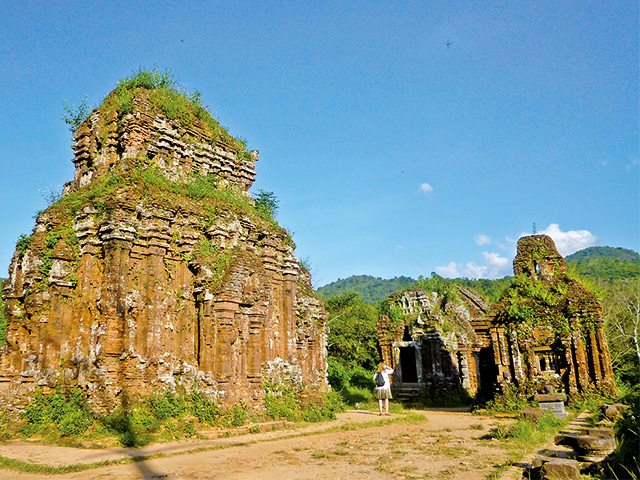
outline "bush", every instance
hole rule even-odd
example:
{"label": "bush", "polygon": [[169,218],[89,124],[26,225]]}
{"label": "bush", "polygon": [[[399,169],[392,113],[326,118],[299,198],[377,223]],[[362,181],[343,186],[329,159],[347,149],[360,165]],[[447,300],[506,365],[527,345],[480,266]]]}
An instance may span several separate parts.
{"label": "bush", "polygon": [[275,219],[277,214],[278,206],[279,201],[278,200],[273,192],[268,192],[263,190],[259,190],[256,195],[255,200],[255,207],[258,212],[263,218],[268,219]]}
{"label": "bush", "polygon": [[20,429],[21,433],[28,437],[35,435],[42,435],[46,437],[59,438],[74,436],[83,436],[94,421],[94,417],[87,407],[84,393],[80,388],[76,388],[66,391],[59,388],[51,395],[44,395],[40,389],[35,392],[31,401],[21,415],[25,422]]}
{"label": "bush", "polygon": [[268,417],[275,419],[285,419],[291,421],[321,421],[335,418],[335,413],[344,409],[341,396],[336,392],[318,393],[301,385],[266,382],[264,386],[265,394],[265,412]]}
{"label": "bush", "polygon": [[172,392],[168,391],[163,395],[153,395],[147,401],[154,416],[161,421],[171,418],[178,418],[183,416],[187,411],[188,407],[184,397],[178,397]]}
{"label": "bush", "polygon": [[213,425],[219,421],[221,415],[219,406],[212,400],[201,393],[196,391],[191,394],[190,401],[190,412],[202,423]]}
{"label": "bush", "polygon": [[609,464],[609,471],[611,478],[640,478],[640,441],[639,437],[640,415],[640,386],[636,385],[634,389],[622,398],[621,402],[631,406],[623,414],[622,418],[617,421],[615,425],[616,438],[618,446],[612,455],[612,460]]}
{"label": "bush", "polygon": [[248,419],[248,412],[247,405],[243,403],[236,403],[230,407],[227,411],[226,415],[227,419],[231,426],[236,426],[236,427],[244,425]]}
{"label": "bush", "polygon": [[265,411],[266,415],[274,419],[279,419],[283,418],[290,421],[297,421],[300,417],[300,407],[299,392],[290,385],[286,385],[270,383],[265,383]]}
{"label": "bush", "polygon": [[333,389],[340,394],[346,403],[353,406],[357,403],[366,403],[374,397],[372,393],[375,386],[373,379],[373,371],[368,371],[361,366],[357,366],[350,368],[343,365],[340,360],[334,357],[328,357],[328,380]]}

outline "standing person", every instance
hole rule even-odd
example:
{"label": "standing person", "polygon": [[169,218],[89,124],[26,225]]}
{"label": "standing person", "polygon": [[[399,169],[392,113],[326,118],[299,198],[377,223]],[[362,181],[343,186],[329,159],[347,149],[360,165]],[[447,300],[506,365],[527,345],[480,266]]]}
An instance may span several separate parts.
{"label": "standing person", "polygon": [[[384,414],[389,416],[389,401],[392,397],[390,387],[390,380],[389,375],[395,371],[383,362],[380,362],[379,366],[373,378],[376,383],[376,395],[379,405],[379,415],[383,415],[383,401],[384,403]],[[379,374],[382,377],[383,383],[377,379]]]}

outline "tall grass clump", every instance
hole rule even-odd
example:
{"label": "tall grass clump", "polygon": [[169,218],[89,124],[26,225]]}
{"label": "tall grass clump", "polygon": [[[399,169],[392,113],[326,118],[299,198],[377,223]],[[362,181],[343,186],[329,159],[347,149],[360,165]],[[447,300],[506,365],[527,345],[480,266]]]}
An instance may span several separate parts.
{"label": "tall grass clump", "polygon": [[507,447],[513,451],[510,457],[510,463],[512,464],[520,460],[525,453],[529,452],[533,448],[546,442],[567,424],[567,420],[561,420],[557,418],[549,411],[545,415],[538,419],[537,423],[524,419],[520,419],[511,425],[500,425],[493,428],[485,435],[480,438],[487,439],[505,440]]}

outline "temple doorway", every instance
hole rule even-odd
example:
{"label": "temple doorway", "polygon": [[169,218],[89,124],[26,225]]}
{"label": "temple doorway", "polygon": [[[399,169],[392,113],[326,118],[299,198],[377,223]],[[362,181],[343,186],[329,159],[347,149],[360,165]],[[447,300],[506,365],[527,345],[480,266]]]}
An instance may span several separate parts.
{"label": "temple doorway", "polygon": [[407,347],[399,347],[401,372],[402,377],[401,379],[402,383],[417,383],[418,381],[416,358],[416,349],[412,346]]}

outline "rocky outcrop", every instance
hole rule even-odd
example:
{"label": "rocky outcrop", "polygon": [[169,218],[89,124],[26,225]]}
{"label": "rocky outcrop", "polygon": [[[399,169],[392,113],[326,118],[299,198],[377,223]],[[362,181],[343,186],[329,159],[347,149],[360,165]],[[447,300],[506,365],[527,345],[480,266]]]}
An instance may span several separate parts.
{"label": "rocky outcrop", "polygon": [[91,403],[98,409],[114,406],[122,392],[147,394],[165,389],[196,389],[222,401],[246,400],[259,403],[263,396],[262,383],[274,362],[295,373],[295,380],[320,390],[326,387],[325,311],[310,287],[310,277],[293,254],[295,246],[287,232],[269,218],[258,214],[247,191],[253,182],[258,152],[250,152],[214,123],[201,120],[185,98],[181,108],[192,115],[170,119],[154,91],[138,88],[129,91],[131,111],[124,111],[111,96],[76,129],[74,139],[76,174],[65,187],[63,198],[39,215],[32,236],[20,244],[11,262],[9,279],[2,285],[8,320],[6,344],[0,352],[0,400],[7,405],[24,404],[36,387],[79,386],[87,391]]}

